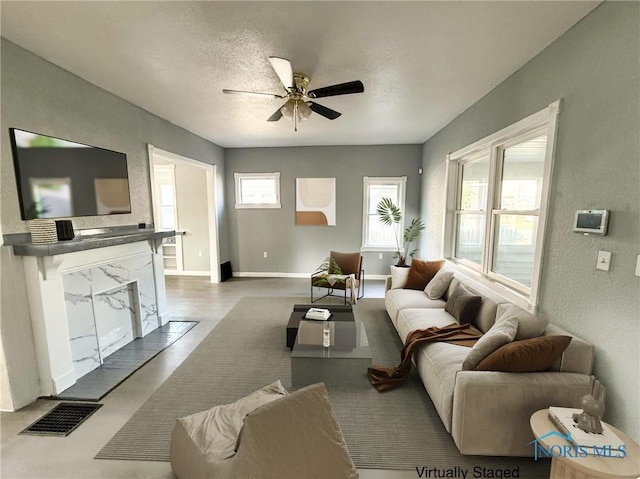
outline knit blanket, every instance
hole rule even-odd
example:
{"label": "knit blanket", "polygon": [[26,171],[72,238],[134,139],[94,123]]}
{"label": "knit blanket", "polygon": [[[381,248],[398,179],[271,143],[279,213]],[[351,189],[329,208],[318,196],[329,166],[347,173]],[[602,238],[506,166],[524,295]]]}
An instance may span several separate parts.
{"label": "knit blanket", "polygon": [[394,368],[385,367],[376,365],[368,368],[368,376],[370,381],[374,388],[381,392],[387,391],[395,388],[402,384],[410,374],[413,354],[420,345],[432,342],[447,342],[470,347],[482,336],[482,333],[472,329],[470,324],[462,324],[455,323],[442,327],[432,327],[410,332],[406,339],[405,345],[401,351],[401,360],[399,365]]}

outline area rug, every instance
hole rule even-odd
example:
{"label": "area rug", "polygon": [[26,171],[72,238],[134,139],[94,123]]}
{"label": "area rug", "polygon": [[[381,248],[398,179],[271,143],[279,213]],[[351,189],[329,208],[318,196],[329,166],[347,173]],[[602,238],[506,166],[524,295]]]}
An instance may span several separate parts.
{"label": "area rug", "polygon": [[[165,383],[160,386],[147,401],[97,455],[97,459],[168,461],[171,432],[177,418],[236,400],[265,385],[279,379],[291,391],[290,352],[286,347],[286,325],[294,304],[301,302],[299,298],[248,298],[241,300],[203,341]],[[451,437],[446,431],[418,377],[414,372],[404,386],[383,394],[370,387],[329,387],[330,398],[354,462],[360,468],[424,471],[428,469],[453,470],[457,467],[470,473],[492,469],[494,475],[474,477],[498,477],[497,471],[519,468],[519,478],[548,478],[550,463],[526,458],[508,458],[464,456],[459,453]],[[389,365],[397,364],[401,343],[385,311],[383,299],[362,299],[354,308],[355,318],[364,322],[375,364]]]}

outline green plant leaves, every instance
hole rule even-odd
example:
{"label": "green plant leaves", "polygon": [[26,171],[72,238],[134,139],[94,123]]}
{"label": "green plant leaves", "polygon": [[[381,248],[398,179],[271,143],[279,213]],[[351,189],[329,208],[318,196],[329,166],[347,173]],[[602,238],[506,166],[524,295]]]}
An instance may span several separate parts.
{"label": "green plant leaves", "polygon": [[380,221],[386,226],[390,226],[394,224],[399,224],[402,219],[402,214],[399,208],[395,205],[391,199],[387,197],[383,197],[378,204],[376,208],[376,212],[379,217]]}

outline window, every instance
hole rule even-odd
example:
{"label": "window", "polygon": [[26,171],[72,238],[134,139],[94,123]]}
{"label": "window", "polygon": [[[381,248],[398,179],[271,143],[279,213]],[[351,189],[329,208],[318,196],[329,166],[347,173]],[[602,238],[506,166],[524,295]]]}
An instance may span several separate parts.
{"label": "window", "polygon": [[280,208],[280,172],[274,173],[235,173],[236,208]]}
{"label": "window", "polygon": [[528,309],[533,309],[537,302],[546,213],[550,186],[559,102],[555,102],[546,109],[469,146],[449,156],[449,189],[454,192],[448,194],[449,211],[446,229],[450,242],[444,254],[453,261],[478,273],[492,284],[516,293],[521,300],[516,302]]}
{"label": "window", "polygon": [[177,217],[176,202],[174,165],[154,165],[154,179],[156,183],[157,199],[157,222],[160,229],[177,229]]}
{"label": "window", "polygon": [[397,251],[396,235],[397,233],[401,248],[403,240],[402,235],[404,228],[403,224],[397,225],[395,230],[393,226],[385,226],[380,222],[376,213],[376,206],[383,197],[389,197],[400,209],[404,214],[405,208],[405,193],[406,177],[364,177],[363,220],[363,238],[362,251]]}

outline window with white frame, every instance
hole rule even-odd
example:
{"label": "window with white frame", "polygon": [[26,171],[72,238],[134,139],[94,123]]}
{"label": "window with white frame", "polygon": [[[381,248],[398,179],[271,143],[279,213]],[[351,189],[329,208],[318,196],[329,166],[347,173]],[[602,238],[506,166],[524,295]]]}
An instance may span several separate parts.
{"label": "window with white frame", "polygon": [[388,226],[381,223],[376,212],[376,208],[381,199],[385,197],[390,198],[401,211],[405,212],[405,197],[406,177],[364,177],[363,200],[363,224],[362,251],[397,251],[396,234],[400,243],[400,248],[404,247],[402,233],[404,229],[403,224]]}
{"label": "window with white frame", "polygon": [[280,197],[280,172],[273,173],[235,173],[235,178],[236,208],[281,208]]}
{"label": "window with white frame", "polygon": [[532,309],[537,303],[544,237],[553,161],[556,128],[560,101],[543,110],[472,145],[449,155],[449,179],[448,210],[446,230],[450,240],[444,254],[457,263],[475,271],[491,282],[507,288],[523,299],[519,305]]}
{"label": "window with white frame", "polygon": [[176,195],[175,186],[175,164],[168,165],[160,164],[153,166],[154,170],[154,178],[156,185],[157,196],[155,205],[156,211],[156,220],[160,229],[177,229],[177,223]]}

